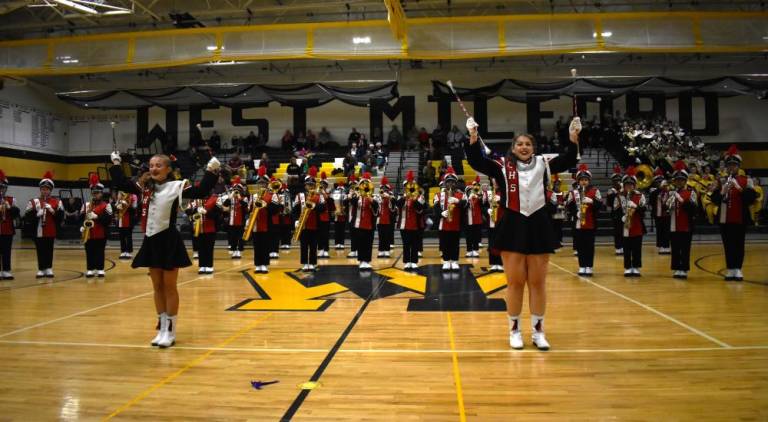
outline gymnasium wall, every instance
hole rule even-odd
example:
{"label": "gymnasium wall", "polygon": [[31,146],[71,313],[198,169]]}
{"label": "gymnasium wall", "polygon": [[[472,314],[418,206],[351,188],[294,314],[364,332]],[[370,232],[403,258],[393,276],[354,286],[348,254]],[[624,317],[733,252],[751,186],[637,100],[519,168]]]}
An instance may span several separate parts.
{"label": "gymnasium wall", "polygon": [[[0,104],[3,115],[0,119],[0,148],[39,152],[71,158],[105,156],[112,148],[112,132],[109,121],[118,121],[115,137],[119,148],[124,150],[133,147],[137,136],[136,111],[98,111],[75,108],[56,99],[54,93],[47,88],[30,82],[20,86],[7,85],[0,92]],[[720,135],[704,137],[707,142],[739,143],[766,142],[768,130],[768,100],[758,100],[753,97],[742,96],[718,100]],[[430,79],[444,80],[452,77],[457,86],[475,87],[495,82],[511,75],[488,72],[461,76],[429,72],[410,72],[401,74],[399,90],[401,96],[413,96],[415,101],[415,120],[417,127],[424,127],[431,132],[437,122],[437,104],[428,100],[431,90]],[[337,140],[344,143],[352,126],[369,135],[369,109],[336,102],[324,106],[307,110],[307,127],[317,132],[325,125]],[[488,101],[488,130],[495,132],[525,132],[527,128],[525,105],[498,98]],[[260,118],[269,120],[269,145],[277,147],[284,131],[293,127],[293,109],[272,102],[268,107],[243,110],[243,117],[247,119]],[[220,108],[211,110],[202,110],[202,119],[213,121],[213,128],[204,128],[205,137],[215,128],[226,143],[234,135],[244,136],[255,127],[233,125],[231,109]],[[571,99],[566,97],[542,103],[541,111],[551,111],[554,117],[541,120],[542,131],[551,133],[558,116],[569,116],[572,106]],[[179,148],[187,148],[190,128],[190,112],[179,111],[177,120]],[[156,123],[165,129],[166,123],[165,110],[153,106],[148,113],[148,126],[150,130]],[[704,102],[700,99],[693,99],[693,116],[694,128],[704,128]],[[671,120],[678,120],[678,99],[668,99],[666,103],[667,117]],[[458,105],[454,103],[451,107],[451,121],[461,127],[465,119]],[[384,135],[392,124],[402,127],[402,117],[398,116],[393,122],[384,116]],[[614,109],[624,112],[626,108],[625,97],[614,100]],[[596,115],[600,109],[598,103],[588,103],[587,115]],[[42,121],[49,125],[44,146],[40,141]],[[13,122],[15,108],[22,108],[21,122]],[[650,100],[640,100],[641,111],[650,109]],[[474,104],[467,102],[467,106],[471,114]],[[34,118],[38,120],[38,125],[28,123]]]}

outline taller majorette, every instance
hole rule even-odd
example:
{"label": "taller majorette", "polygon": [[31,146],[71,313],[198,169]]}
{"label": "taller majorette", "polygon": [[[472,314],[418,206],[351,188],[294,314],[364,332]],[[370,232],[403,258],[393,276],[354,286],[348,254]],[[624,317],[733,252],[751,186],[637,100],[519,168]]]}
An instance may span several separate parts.
{"label": "taller majorette", "polygon": [[60,199],[52,197],[51,194],[54,187],[53,172],[47,171],[39,183],[40,193],[40,197],[31,199],[27,205],[25,212],[25,217],[36,224],[35,245],[37,253],[38,269],[36,276],[38,278],[46,277],[53,278],[54,274],[52,269],[53,261],[54,242],[57,234],[57,229],[61,222],[64,214],[64,209]]}
{"label": "taller majorette", "polygon": [[156,336],[150,344],[164,348],[175,345],[179,302],[177,286],[178,269],[192,266],[184,244],[175,224],[177,211],[182,197],[187,198],[206,198],[218,179],[220,164],[216,158],[211,158],[206,167],[206,172],[199,186],[194,186],[187,180],[173,180],[171,164],[171,159],[165,155],[156,155],[151,158],[149,164],[149,171],[141,175],[135,184],[126,178],[120,166],[121,157],[116,150],[110,157],[114,165],[109,169],[113,188],[141,196],[141,226],[145,236],[141,246],[132,263],[133,268],[148,267],[153,284],[155,305],[158,316]]}
{"label": "taller majorette", "polygon": [[500,189],[503,215],[499,219],[492,248],[500,251],[508,286],[506,297],[510,334],[510,346],[516,349],[524,348],[519,322],[525,286],[529,287],[533,331],[532,336],[533,344],[540,350],[548,350],[550,346],[544,335],[543,322],[546,305],[545,281],[550,252],[554,253],[557,243],[553,231],[548,229],[551,225],[551,217],[546,205],[546,192],[551,179],[549,174],[563,172],[576,164],[578,137],[581,127],[580,119],[576,116],[569,127],[571,145],[567,146],[566,153],[547,161],[542,155],[535,155],[535,141],[532,135],[521,135],[516,138],[505,158],[493,159],[487,156],[484,145],[479,140],[476,122],[470,116],[466,125],[470,133],[470,139],[464,146],[469,163],[474,169],[495,179]]}
{"label": "taller majorette", "polygon": [[20,211],[17,205],[14,197],[6,195],[8,185],[8,181],[4,172],[0,169],[0,279],[5,280],[14,280],[12,272],[11,261],[12,243],[15,232],[14,220],[19,217]]}

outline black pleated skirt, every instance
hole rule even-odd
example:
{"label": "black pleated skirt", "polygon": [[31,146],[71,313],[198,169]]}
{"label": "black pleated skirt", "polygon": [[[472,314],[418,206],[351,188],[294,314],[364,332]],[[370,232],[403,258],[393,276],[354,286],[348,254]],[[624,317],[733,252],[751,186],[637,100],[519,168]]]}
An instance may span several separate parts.
{"label": "black pleated skirt", "polygon": [[502,210],[503,214],[499,222],[496,226],[495,235],[490,244],[491,250],[497,253],[508,251],[524,254],[536,254],[553,253],[558,246],[558,241],[555,237],[552,228],[552,219],[548,207],[543,207],[527,217],[522,214],[506,209]]}
{"label": "black pleated skirt", "polygon": [[160,268],[167,270],[189,267],[192,263],[188,255],[184,244],[180,234],[176,228],[172,226],[168,229],[149,237],[145,236],[141,246],[132,263],[133,268],[145,267],[154,268]]}

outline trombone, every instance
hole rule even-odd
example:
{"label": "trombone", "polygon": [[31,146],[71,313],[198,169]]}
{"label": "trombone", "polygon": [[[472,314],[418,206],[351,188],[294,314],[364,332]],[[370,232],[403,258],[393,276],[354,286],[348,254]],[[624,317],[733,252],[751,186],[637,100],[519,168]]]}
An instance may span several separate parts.
{"label": "trombone", "polygon": [[[245,242],[249,240],[257,220],[258,215],[261,210],[267,207],[267,203],[261,199],[265,193],[265,189],[257,189],[256,193],[255,193],[251,208],[251,213],[249,217],[245,232],[243,234],[242,238]],[[270,190],[272,184],[270,182]]]}

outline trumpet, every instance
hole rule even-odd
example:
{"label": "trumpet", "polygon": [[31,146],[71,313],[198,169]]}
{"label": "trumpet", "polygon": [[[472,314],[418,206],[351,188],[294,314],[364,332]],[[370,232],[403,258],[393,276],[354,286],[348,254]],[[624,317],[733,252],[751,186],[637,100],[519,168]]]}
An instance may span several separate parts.
{"label": "trumpet", "polygon": [[85,218],[83,225],[83,229],[81,237],[81,243],[85,244],[90,238],[90,230],[94,227],[95,223],[93,220],[88,218],[88,214],[89,214],[92,208],[92,203],[88,203],[86,207]]}
{"label": "trumpet", "polygon": [[254,199],[252,203],[252,207],[251,214],[249,217],[245,232],[243,234],[242,239],[246,241],[249,240],[257,220],[258,215],[261,210],[267,207],[267,203],[261,199],[265,193],[263,189],[259,189],[254,196]]}

